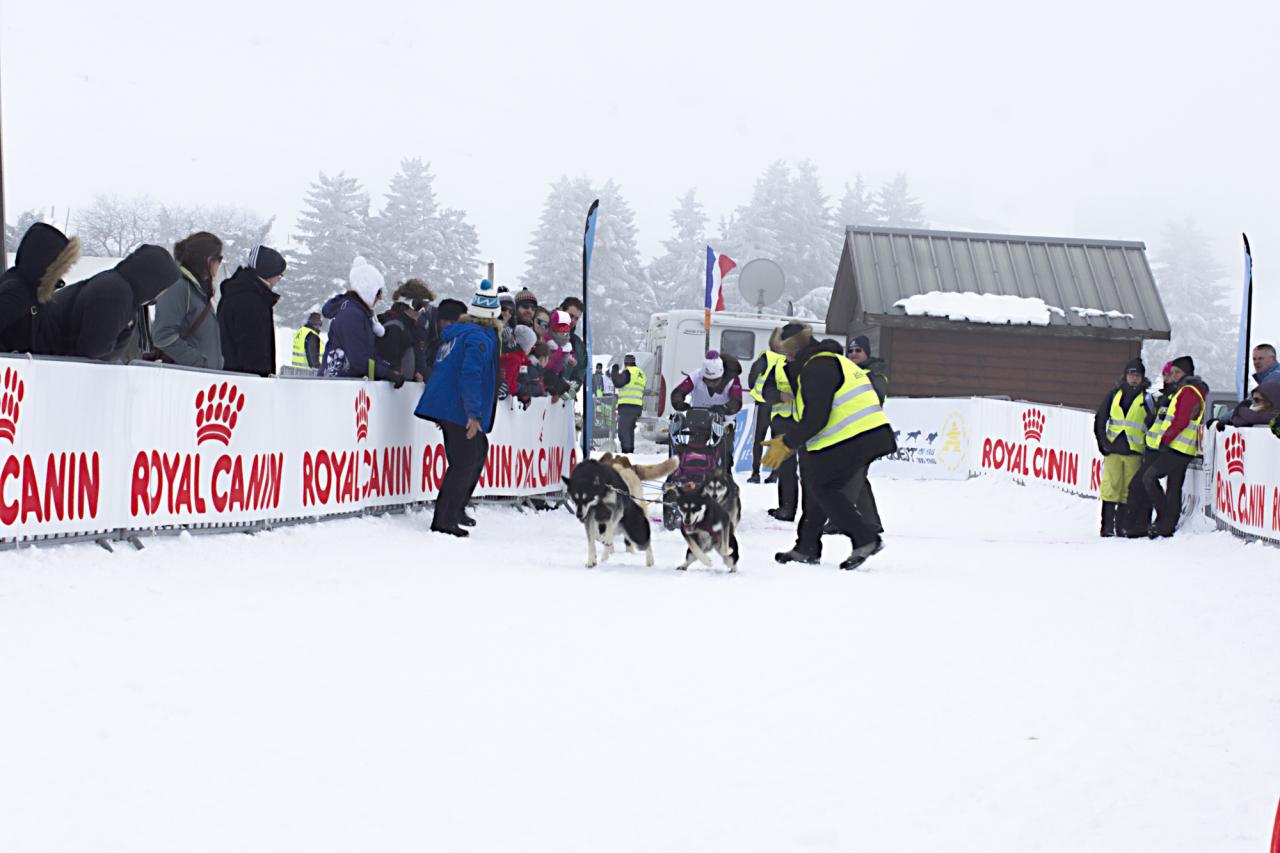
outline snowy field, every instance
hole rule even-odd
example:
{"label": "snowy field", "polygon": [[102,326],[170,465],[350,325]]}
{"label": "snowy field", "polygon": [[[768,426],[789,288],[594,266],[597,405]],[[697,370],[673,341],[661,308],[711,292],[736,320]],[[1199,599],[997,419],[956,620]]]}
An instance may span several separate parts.
{"label": "snowy field", "polygon": [[0,555],[0,851],[328,851],[439,850],[564,851],[1265,851],[1280,790],[1280,551],[1211,533],[1158,542],[1097,540],[1097,504],[1045,490],[995,482],[935,483],[877,481],[890,547],[856,574],[836,570],[848,546],[831,538],[822,567],[778,567],[771,555],[791,545],[790,530],[766,517],[773,487],[748,486],[741,572],[671,570],[684,551],[677,534],[660,534],[655,569],[627,554],[588,572],[580,529],[568,514],[481,509],[476,537],[464,543],[426,534],[427,515],[341,521],[265,534],[171,538],[112,555],[88,545]]}

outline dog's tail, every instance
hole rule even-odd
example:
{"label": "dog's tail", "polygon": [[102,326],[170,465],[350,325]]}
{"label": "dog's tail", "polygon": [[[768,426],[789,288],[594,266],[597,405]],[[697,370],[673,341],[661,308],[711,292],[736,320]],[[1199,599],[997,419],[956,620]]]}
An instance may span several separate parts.
{"label": "dog's tail", "polygon": [[678,457],[671,457],[658,464],[652,465],[633,465],[633,469],[642,481],[650,481],[664,478],[671,473],[675,471],[679,464]]}

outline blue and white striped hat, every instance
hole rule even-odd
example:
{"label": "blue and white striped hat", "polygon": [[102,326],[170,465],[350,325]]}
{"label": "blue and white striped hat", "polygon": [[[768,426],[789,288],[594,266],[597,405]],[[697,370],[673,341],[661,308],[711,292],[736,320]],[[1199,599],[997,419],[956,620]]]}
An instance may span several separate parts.
{"label": "blue and white striped hat", "polygon": [[475,292],[468,309],[468,314],[473,317],[494,319],[500,315],[501,309],[499,295],[494,285],[487,279],[483,279]]}

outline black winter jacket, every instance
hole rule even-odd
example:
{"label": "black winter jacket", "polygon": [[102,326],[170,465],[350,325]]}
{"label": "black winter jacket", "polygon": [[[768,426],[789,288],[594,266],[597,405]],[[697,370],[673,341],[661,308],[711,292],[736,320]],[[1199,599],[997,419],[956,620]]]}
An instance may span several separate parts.
{"label": "black winter jacket", "polygon": [[175,261],[163,247],[144,244],[113,268],[84,281],[59,289],[38,316],[33,331],[33,350],[40,354],[84,357],[106,361],[119,361],[126,352],[140,310],[153,303],[160,294],[180,278],[181,274]]}
{"label": "black winter jacket", "polygon": [[425,357],[427,345],[425,329],[417,325],[417,319],[409,313],[412,307],[402,302],[394,302],[390,309],[378,317],[385,330],[383,336],[375,339],[375,350],[378,356],[398,370],[405,379],[412,380],[416,373],[421,373],[420,366]]}
{"label": "black winter jacket", "polygon": [[32,352],[32,332],[36,316],[62,283],[62,279],[79,257],[79,241],[68,238],[52,225],[38,222],[29,228],[18,246],[14,266],[0,276],[0,352]]}
{"label": "black winter jacket", "polygon": [[251,268],[241,267],[221,286],[221,296],[217,311],[224,370],[266,376],[276,373],[276,359],[274,307],[280,298]]}
{"label": "black winter jacket", "polygon": [[[797,355],[794,363],[789,366],[789,377],[794,388],[798,386],[802,389],[805,406],[802,418],[784,435],[784,443],[789,448],[798,449],[824,429],[830,417],[832,402],[843,381],[843,373],[836,359],[814,358],[819,352],[843,353],[838,343],[831,341],[814,341]],[[815,459],[825,454],[846,464],[866,465],[878,458],[892,454],[898,448],[890,425],[882,425],[859,435],[853,439],[813,453]]]}

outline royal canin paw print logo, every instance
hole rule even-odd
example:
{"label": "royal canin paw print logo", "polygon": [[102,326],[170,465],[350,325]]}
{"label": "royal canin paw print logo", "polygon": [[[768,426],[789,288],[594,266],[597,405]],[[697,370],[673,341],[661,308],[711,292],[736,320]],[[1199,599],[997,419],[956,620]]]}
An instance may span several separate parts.
{"label": "royal canin paw print logo", "polygon": [[1038,442],[1041,440],[1046,420],[1045,414],[1041,411],[1037,409],[1028,409],[1021,417],[1025,439],[1029,441],[1033,440]]}
{"label": "royal canin paw print logo", "polygon": [[1101,461],[1097,459],[1093,459],[1091,464],[1090,487],[1091,491],[1099,491],[1102,483],[1102,465]]}
{"label": "royal canin paw print logo", "polygon": [[17,371],[11,368],[5,368],[3,376],[3,389],[0,393],[0,438],[13,443],[20,415],[20,406],[23,400],[25,392],[25,384],[20,377]]}
{"label": "royal canin paw print logo", "polygon": [[239,413],[244,409],[245,398],[234,385],[225,382],[220,385],[212,385],[206,390],[199,391],[195,397],[197,445],[210,441],[217,441],[228,446],[233,431],[237,425]]}
{"label": "royal canin paw print logo", "polygon": [[356,437],[358,442],[366,440],[369,429],[369,413],[371,405],[371,399],[365,390],[361,389],[357,395],[355,403]]}
{"label": "royal canin paw print logo", "polygon": [[[1233,434],[1225,441],[1225,455],[1228,474],[1238,474],[1243,476],[1245,469],[1244,455],[1245,451],[1245,438],[1238,432]],[[1,427],[3,422],[0,422]]]}

